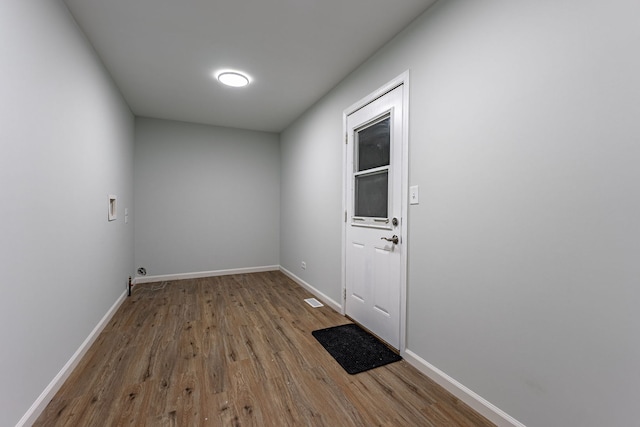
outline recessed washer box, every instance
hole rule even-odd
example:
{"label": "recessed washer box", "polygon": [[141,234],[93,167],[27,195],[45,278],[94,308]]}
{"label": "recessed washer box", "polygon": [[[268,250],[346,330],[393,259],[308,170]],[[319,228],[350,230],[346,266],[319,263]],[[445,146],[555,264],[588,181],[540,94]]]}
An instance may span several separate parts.
{"label": "recessed washer box", "polygon": [[109,201],[108,208],[108,221],[112,221],[117,219],[117,196],[113,195],[109,195],[108,197]]}

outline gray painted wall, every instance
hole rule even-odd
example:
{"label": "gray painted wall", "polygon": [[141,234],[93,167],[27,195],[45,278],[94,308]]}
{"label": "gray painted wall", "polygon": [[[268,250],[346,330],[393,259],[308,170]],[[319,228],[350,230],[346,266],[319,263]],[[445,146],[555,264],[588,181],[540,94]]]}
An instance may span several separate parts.
{"label": "gray painted wall", "polygon": [[[0,426],[15,425],[66,363],[125,289],[128,276],[133,273],[133,223],[123,224],[123,208],[133,206],[133,117],[101,63],[61,2],[49,0],[0,1],[0,186],[0,269],[2,276],[0,313]],[[118,220],[107,222],[107,194],[117,194],[119,203]]]}
{"label": "gray painted wall", "polygon": [[136,122],[135,166],[136,229],[135,234],[135,266],[147,268],[147,274],[151,276],[279,265],[279,205],[280,201],[279,142],[276,134],[199,125],[172,121],[138,118]]}
{"label": "gray painted wall", "polygon": [[[281,196],[280,219],[281,239],[279,264],[338,303],[342,284],[340,275],[341,255],[342,187],[342,145],[341,112],[325,106],[321,101],[310,114],[306,114],[281,135]],[[306,264],[306,269],[300,268],[303,260]]]}
{"label": "gray painted wall", "polygon": [[[420,204],[409,209],[408,348],[528,426],[624,426],[637,424],[636,404],[640,379],[639,301],[640,205],[640,120],[640,59],[638,55],[640,3],[630,1],[598,2],[513,2],[448,0],[438,3],[282,133],[281,264],[336,301],[340,300],[342,164],[342,110],[409,68],[411,72],[410,185],[420,185]],[[307,270],[300,270],[301,257],[307,261]]]}

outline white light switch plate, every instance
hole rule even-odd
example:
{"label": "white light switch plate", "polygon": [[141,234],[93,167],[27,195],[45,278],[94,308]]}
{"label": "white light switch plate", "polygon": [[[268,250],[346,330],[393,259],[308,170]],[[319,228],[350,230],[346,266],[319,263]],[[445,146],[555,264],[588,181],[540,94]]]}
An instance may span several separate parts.
{"label": "white light switch plate", "polygon": [[409,190],[409,200],[411,205],[414,205],[419,204],[419,188],[416,184],[416,186],[411,186]]}

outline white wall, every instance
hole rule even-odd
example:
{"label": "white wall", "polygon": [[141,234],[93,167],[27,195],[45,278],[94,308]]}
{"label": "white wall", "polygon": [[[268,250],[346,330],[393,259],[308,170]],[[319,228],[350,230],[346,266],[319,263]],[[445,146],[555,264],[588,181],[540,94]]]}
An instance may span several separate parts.
{"label": "white wall", "polygon": [[241,268],[279,265],[279,205],[280,201],[279,142],[276,134],[199,125],[172,121],[138,118],[136,122],[135,175],[136,221],[135,240],[135,266],[146,268],[148,276],[171,275]]}
{"label": "white wall", "polygon": [[[640,108],[639,3],[630,1],[507,2],[447,0],[438,3],[292,125],[282,134],[282,221],[281,264],[338,302],[340,298],[342,110],[406,70],[411,70],[410,185],[420,185],[420,204],[409,209],[408,348],[528,426],[624,426],[637,424],[636,404],[639,384],[640,266],[640,186]],[[308,270],[300,270],[300,257],[306,258]]]}
{"label": "white wall", "polygon": [[[14,425],[25,413],[83,342],[108,310],[125,290],[128,276],[133,273],[133,225],[122,221],[123,207],[133,205],[133,117],[92,49],[61,2],[49,0],[11,0],[0,2],[0,268],[1,276],[0,321],[0,426]],[[107,194],[117,194],[120,207],[118,221],[107,222]]]}

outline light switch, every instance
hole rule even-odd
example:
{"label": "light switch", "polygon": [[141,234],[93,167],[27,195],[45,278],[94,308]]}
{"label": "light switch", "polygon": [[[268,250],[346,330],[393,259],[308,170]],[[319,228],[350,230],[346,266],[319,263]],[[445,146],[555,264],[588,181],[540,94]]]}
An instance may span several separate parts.
{"label": "light switch", "polygon": [[411,205],[415,205],[419,204],[419,188],[416,184],[416,186],[411,186],[409,190],[409,200]]}

